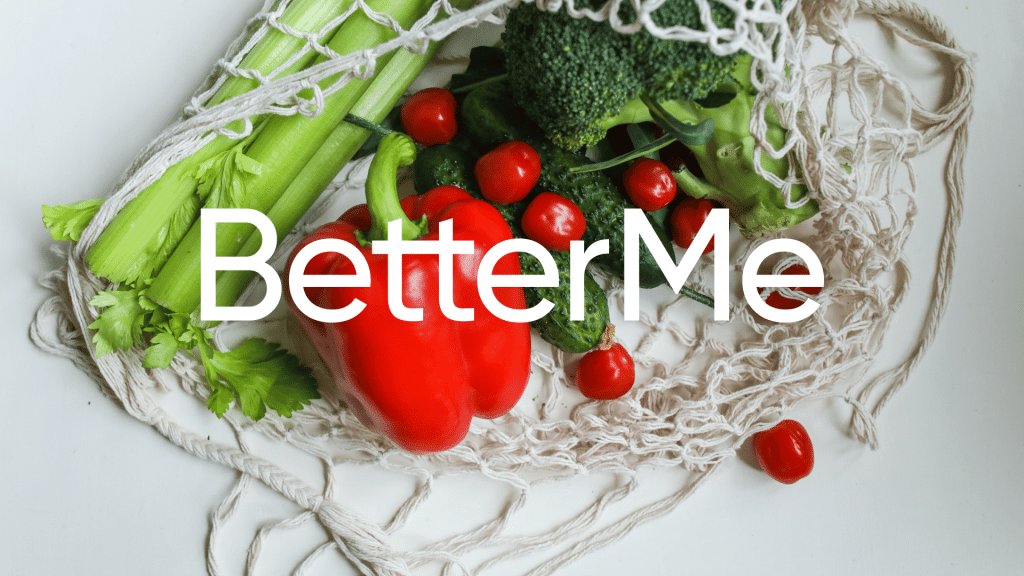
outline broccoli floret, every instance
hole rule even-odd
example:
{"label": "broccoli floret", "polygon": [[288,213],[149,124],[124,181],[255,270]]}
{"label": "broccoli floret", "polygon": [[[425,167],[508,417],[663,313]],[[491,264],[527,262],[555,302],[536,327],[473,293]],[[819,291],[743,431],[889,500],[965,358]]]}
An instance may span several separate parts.
{"label": "broccoli floret", "polygon": [[[643,92],[652,99],[659,102],[670,100],[697,100],[705,97],[730,75],[737,55],[718,56],[705,43],[676,41],[660,39],[644,30],[632,36],[631,51],[637,60],[643,79]],[[684,26],[693,29],[703,29],[697,5],[691,0],[669,0],[661,7],[652,13],[652,19],[659,27]],[[712,21],[720,28],[728,28],[734,25],[735,15],[733,11],[722,4],[712,1],[710,5]]]}
{"label": "broccoli floret", "polygon": [[[726,104],[716,107],[705,107],[695,102],[677,101],[662,104],[668,112],[682,121],[696,124],[710,118],[714,121],[714,131],[710,141],[701,146],[687,146],[695,154],[704,178],[698,178],[684,168],[674,173],[679,188],[690,196],[710,198],[729,208],[731,216],[746,237],[754,238],[792,226],[818,213],[818,204],[813,199],[796,208],[786,208],[779,189],[757,174],[754,162],[755,140],[749,131],[752,107],[757,92],[750,83],[751,56],[744,54],[737,59],[733,76],[737,83],[738,93]],[[785,140],[786,132],[769,106],[766,112],[767,133],[766,140],[775,148],[781,147]],[[784,179],[789,175],[790,167],[787,158],[775,159],[762,152],[760,165],[767,171]],[[804,185],[793,185],[790,190],[791,201],[801,200],[809,193]]]}
{"label": "broccoli floret", "polygon": [[[643,29],[634,34],[619,34],[608,23],[570,17],[564,8],[554,12],[539,11],[534,4],[523,3],[510,11],[502,37],[506,54],[510,88],[514,98],[557,144],[570,149],[591,145],[603,138],[610,121],[628,103],[645,94],[656,101],[702,99],[727,77],[735,61],[734,55],[718,56],[703,43],[660,40]],[[698,7],[691,0],[668,0],[652,14],[655,23],[662,27],[683,25],[696,29],[702,28]],[[718,26],[732,26],[734,13],[722,4],[711,2],[713,18]],[[629,3],[623,3],[619,15],[624,22],[635,21],[635,14]],[[577,7],[601,8],[605,0],[576,0]]]}
{"label": "broccoli floret", "polygon": [[554,142],[571,149],[599,141],[605,132],[598,124],[603,117],[618,109],[639,94],[643,86],[633,69],[629,37],[616,33],[607,23],[571,18],[564,9],[554,12],[542,12],[532,4],[523,3],[509,12],[502,38],[505,50],[510,90],[514,99]]}

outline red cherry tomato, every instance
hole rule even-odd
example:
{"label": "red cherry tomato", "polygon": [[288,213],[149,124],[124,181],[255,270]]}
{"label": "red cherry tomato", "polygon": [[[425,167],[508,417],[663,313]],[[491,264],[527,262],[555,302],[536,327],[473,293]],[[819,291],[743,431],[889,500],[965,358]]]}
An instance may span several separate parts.
{"label": "red cherry tomato", "polygon": [[530,202],[521,219],[521,225],[526,236],[550,250],[562,251],[569,250],[571,241],[580,240],[586,228],[585,216],[576,204],[563,196],[550,192],[541,192]]}
{"label": "red cherry tomato", "polygon": [[[766,303],[774,308],[784,310],[794,309],[801,305],[803,301],[790,298],[784,296],[778,291],[773,290],[766,298]],[[788,267],[781,272],[782,275],[805,275],[809,273],[808,269],[804,265],[795,264]],[[790,289],[810,295],[815,295],[821,292],[821,287],[796,287]]]}
{"label": "red cherry tomato", "polygon": [[427,88],[414,93],[402,106],[400,115],[404,130],[414,141],[425,146],[449,143],[457,134],[456,111],[456,100],[450,92],[442,88]]}
{"label": "red cherry tomato", "polygon": [[[670,218],[670,227],[674,243],[683,248],[689,248],[693,240],[716,204],[705,198],[700,199],[690,197],[686,197],[673,208]],[[714,247],[714,239],[713,237],[702,252],[706,254],[712,251]]]}
{"label": "red cherry tomato", "polygon": [[475,165],[474,172],[482,194],[487,199],[498,204],[508,204],[520,201],[527,196],[539,179],[541,171],[541,163],[539,155],[534,148],[524,142],[512,141],[500,145],[481,157]]}
{"label": "red cherry tomato", "polygon": [[623,184],[630,199],[637,207],[645,211],[656,211],[668,205],[674,198],[676,194],[676,183],[668,166],[659,161],[648,158],[638,158],[629,166],[623,174]]}
{"label": "red cherry tomato", "polygon": [[759,465],[772,478],[782,483],[791,484],[809,475],[812,470],[814,462],[813,446],[806,430],[799,422],[787,419],[780,422],[770,429],[755,433],[752,439],[753,446]]}
{"label": "red cherry tomato", "polygon": [[635,367],[633,359],[625,348],[620,343],[612,343],[607,349],[599,347],[587,352],[579,362],[576,373],[576,384],[581,393],[588,398],[596,400],[608,400],[624,396],[632,387],[635,380]]}

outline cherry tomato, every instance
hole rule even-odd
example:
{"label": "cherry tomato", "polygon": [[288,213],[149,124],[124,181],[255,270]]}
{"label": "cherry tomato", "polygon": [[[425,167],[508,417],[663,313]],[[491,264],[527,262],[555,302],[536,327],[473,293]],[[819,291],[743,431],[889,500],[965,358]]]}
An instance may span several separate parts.
{"label": "cherry tomato", "polygon": [[623,184],[630,199],[637,207],[645,211],[656,211],[668,205],[674,198],[676,194],[676,183],[670,169],[662,162],[648,158],[638,158],[629,166],[623,174]]}
{"label": "cherry tomato", "polygon": [[456,111],[456,100],[450,92],[442,88],[427,88],[414,93],[402,106],[400,114],[403,127],[405,131],[414,141],[425,146],[449,143],[457,134]]}
{"label": "cherry tomato", "polygon": [[813,447],[806,429],[798,422],[786,419],[771,428],[754,434],[752,440],[753,446],[759,465],[772,478],[782,483],[791,484],[809,475],[813,467],[814,461]]}
{"label": "cherry tomato", "polygon": [[[716,204],[705,198],[700,199],[690,197],[686,197],[673,208],[670,218],[670,224],[671,232],[674,243],[683,248],[689,248],[693,240]],[[703,255],[711,252],[714,246],[713,236],[703,251]]]}
{"label": "cherry tomato", "polygon": [[[784,310],[793,309],[801,305],[803,301],[790,298],[783,295],[778,291],[773,290],[766,298],[766,303],[774,308]],[[808,269],[804,265],[795,264],[788,267],[781,272],[782,275],[805,275],[809,273]],[[821,292],[821,287],[795,287],[791,290],[799,291],[809,295],[815,295]]]}
{"label": "cherry tomato", "polygon": [[481,157],[475,165],[474,172],[482,194],[487,199],[498,204],[509,204],[523,200],[540,179],[541,163],[539,155],[534,148],[524,142],[512,141],[500,145]]}
{"label": "cherry tomato", "polygon": [[579,362],[576,373],[576,384],[581,393],[588,398],[596,400],[608,400],[624,396],[632,387],[635,380],[635,367],[633,359],[625,348],[620,343],[612,343],[606,348],[602,345],[586,353]]}
{"label": "cherry tomato", "polygon": [[585,216],[574,202],[560,195],[550,192],[541,192],[530,202],[521,219],[521,225],[526,236],[550,250],[562,251],[569,250],[571,241],[581,239],[586,228]]}

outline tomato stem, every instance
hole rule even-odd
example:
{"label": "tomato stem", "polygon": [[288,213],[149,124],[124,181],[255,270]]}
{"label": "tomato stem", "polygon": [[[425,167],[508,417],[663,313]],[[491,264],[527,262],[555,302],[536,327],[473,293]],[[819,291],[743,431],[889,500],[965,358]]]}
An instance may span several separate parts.
{"label": "tomato stem", "polygon": [[611,348],[614,342],[615,332],[615,325],[609,322],[606,326],[605,332],[601,335],[597,348],[601,350],[607,350]]}

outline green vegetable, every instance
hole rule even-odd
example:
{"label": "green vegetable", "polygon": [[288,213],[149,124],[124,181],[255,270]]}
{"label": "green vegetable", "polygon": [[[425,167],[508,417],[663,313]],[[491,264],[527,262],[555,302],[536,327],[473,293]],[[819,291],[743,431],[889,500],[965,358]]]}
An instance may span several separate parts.
{"label": "green vegetable", "polygon": [[[321,147],[266,214],[274,224],[279,239],[292,229],[337,174],[359,151],[373,134],[367,130],[347,122],[340,122]],[[419,55],[403,50],[398,51],[378,74],[364,94],[350,109],[350,113],[371,122],[380,123],[391,114],[397,101],[434,55],[440,43],[433,42],[424,54]],[[232,305],[256,275],[249,271],[225,271],[217,275],[217,305]],[[262,239],[259,233],[249,233],[237,255],[251,255],[257,251]]]}
{"label": "green vegetable", "polygon": [[145,341],[144,333],[150,335],[143,362],[144,368],[166,368],[180,350],[198,354],[211,390],[207,405],[218,417],[222,416],[236,398],[242,412],[254,420],[262,419],[268,408],[285,417],[320,397],[310,370],[299,363],[298,359],[275,344],[259,338],[249,338],[231,352],[214,349],[210,333],[188,314],[170,313],[148,298],[145,287],[123,286],[100,292],[91,300],[90,305],[102,310],[89,328],[95,331],[93,339],[98,357]]}
{"label": "green vegetable", "polygon": [[[554,287],[523,287],[527,306],[531,307],[546,299],[554,304],[553,310],[530,324],[544,340],[567,352],[576,353],[584,352],[596,346],[610,318],[605,293],[588,272],[584,272],[584,320],[576,321],[570,320],[570,260],[568,251],[553,251],[552,255],[558,270],[559,284]],[[418,154],[414,163],[413,180],[416,191],[421,194],[435,187],[449,185],[461,188],[477,198],[484,199],[473,175],[475,159],[470,153],[452,144],[427,147]],[[503,216],[516,237],[525,237],[519,223],[528,202],[522,201],[511,204],[492,204]],[[538,259],[527,253],[520,253],[520,264],[523,275],[542,274],[543,270]]]}
{"label": "green vegetable", "polygon": [[[210,175],[210,163],[223,162],[236,149],[243,148],[252,142],[252,137],[236,141],[220,134],[190,156],[176,163],[143,190],[121,210],[87,252],[86,259],[93,272],[114,282],[134,281],[147,278],[158,271],[197,217],[201,202],[196,193],[202,175]],[[307,41],[272,28],[243,59],[240,65],[272,79],[296,72],[308,66],[319,54],[311,50],[289,62]],[[289,5],[279,18],[279,22],[309,33],[317,33],[351,6],[351,0],[299,0]],[[234,77],[227,80],[210,100],[209,105],[216,105],[246,92],[257,85],[257,81],[243,77]],[[245,126],[242,120],[228,126],[229,130],[239,131]],[[255,127],[265,122],[266,116],[249,119]],[[326,42],[330,35],[320,38]]]}
{"label": "green vegetable", "polygon": [[[609,240],[609,253],[596,258],[591,262],[614,275],[623,279],[625,262],[624,209],[637,208],[608,176],[601,172],[574,172],[574,168],[592,163],[587,157],[564,150],[548,141],[534,124],[527,119],[524,111],[511,103],[503,83],[498,82],[481,86],[468,94],[462,104],[462,129],[481,146],[487,149],[506,141],[517,140],[527,142],[536,149],[541,158],[542,171],[540,180],[533,191],[550,191],[574,201],[586,215],[588,225],[582,239],[588,244],[604,239]],[[652,288],[668,282],[649,249],[641,242],[639,274],[640,287]],[[659,223],[652,222],[652,226],[658,234],[668,254],[674,254],[670,241]]]}
{"label": "green vegetable", "polygon": [[[643,29],[633,34],[619,34],[608,23],[570,17],[566,9],[545,13],[531,3],[523,3],[510,10],[502,37],[506,53],[509,83],[513,97],[558,145],[573,150],[596,143],[603,138],[608,126],[629,121],[618,117],[623,106],[643,96],[657,102],[672,100],[696,100],[705,97],[728,76],[735,59],[733,55],[719,56],[703,43],[660,40]],[[703,29],[697,4],[689,0],[668,0],[652,13],[653,22],[661,27],[681,25],[694,29]],[[719,27],[732,27],[736,15],[723,4],[711,0],[711,17]],[[634,22],[637,15],[629,2],[622,2],[619,15],[623,22]],[[604,0],[576,0],[576,8],[601,9]]]}
{"label": "green vegetable", "polygon": [[75,202],[69,205],[42,205],[43,222],[54,240],[59,241],[65,240],[78,241],[83,231],[103,203],[103,199],[88,199]]}
{"label": "green vegetable", "polygon": [[[238,201],[212,207],[251,208],[267,214],[306,168],[312,182],[325,181],[324,187],[337,174],[336,163],[316,164],[311,161],[352,107],[372,84],[372,79],[360,80],[354,79],[324,100],[323,110],[313,119],[299,114],[270,117],[261,131],[245,150],[244,155],[260,166],[258,174],[244,185],[244,193],[230,198]],[[189,312],[199,307],[199,265],[200,226],[196,221],[155,278],[149,296],[162,305],[174,311]],[[388,27],[377,23],[360,10],[348,17],[327,46],[339,54],[346,54],[373,47],[395,37],[395,33]],[[433,0],[396,2],[392,0],[377,0],[369,3],[372,9],[379,11],[390,8],[387,13],[406,29],[427,12]],[[253,231],[252,226],[242,222],[218,225],[216,244],[219,255],[237,255]],[[385,67],[396,51],[379,57],[377,66]],[[342,160],[338,168],[348,161],[361,144],[361,139],[353,151]],[[324,188],[312,190],[314,199]],[[325,86],[335,79],[325,80]]]}
{"label": "green vegetable", "polygon": [[[666,109],[674,116],[685,121],[698,122],[709,118],[714,121],[715,128],[711,140],[704,145],[688,146],[694,153],[703,173],[703,180],[683,168],[674,174],[681,190],[694,197],[711,199],[730,209],[730,215],[745,237],[754,238],[787,228],[813,216],[818,212],[818,203],[811,198],[797,208],[787,208],[784,203],[781,190],[756,173],[754,161],[755,141],[749,130],[752,106],[756,93],[750,82],[751,56],[744,55],[738,59],[734,76],[740,86],[735,96],[727,103],[717,107],[706,107],[694,102],[665,102]],[[766,114],[768,143],[777,148],[783,146],[786,132],[769,106]],[[766,153],[761,153],[761,167],[784,180],[789,174],[790,166],[787,158],[773,159]],[[794,184],[789,192],[792,202],[804,199],[808,193],[806,186]]]}
{"label": "green vegetable", "polygon": [[[286,417],[319,396],[311,372],[278,345],[258,338],[248,339],[232,351],[215,350],[207,324],[199,321],[193,312],[198,305],[199,275],[197,216],[201,207],[243,207],[261,209],[274,221],[280,237],[289,230],[369,136],[366,131],[341,121],[350,109],[379,122],[433,54],[415,55],[400,49],[378,59],[377,73],[369,79],[351,81],[326,99],[324,108],[313,120],[302,115],[252,118],[253,130],[248,136],[235,140],[219,136],[191,156],[174,165],[121,210],[86,255],[93,272],[119,284],[98,294],[90,303],[100,312],[91,327],[98,356],[139,344],[145,346],[144,368],[165,368],[180,351],[199,357],[211,390],[207,406],[220,417],[235,400],[245,415],[260,420],[269,408]],[[391,29],[373,21],[360,11],[347,18],[327,45],[336,53],[346,54],[374,46],[395,36]],[[350,0],[298,0],[290,5],[280,20],[300,30],[317,31],[351,6]],[[85,201],[68,206],[44,207],[44,221],[54,238],[77,240],[101,203]],[[253,61],[242,64],[268,76],[290,59],[301,40],[272,31],[252,52]],[[388,14],[405,29],[427,12],[432,1],[370,0],[369,8]],[[256,234],[244,227],[221,226],[218,232],[218,255],[237,255]],[[256,84],[243,79],[226,83],[210,103],[227,100]],[[230,305],[249,281],[236,279],[232,285]],[[278,73],[287,75],[312,62],[301,59]],[[458,9],[471,1],[461,0],[451,3]],[[228,128],[242,129],[241,120]]]}

